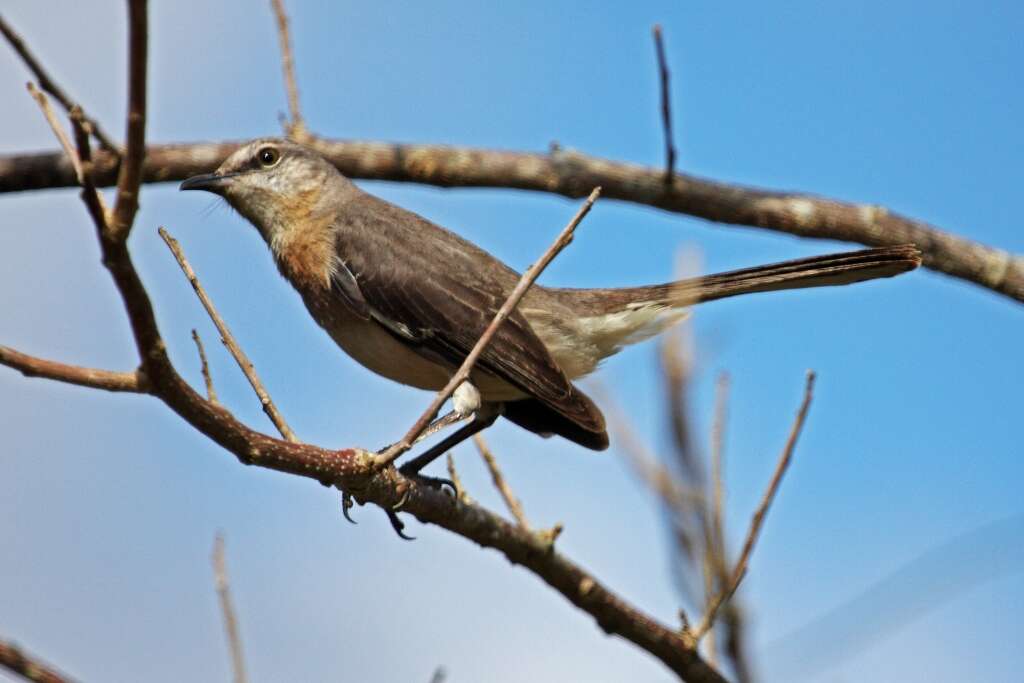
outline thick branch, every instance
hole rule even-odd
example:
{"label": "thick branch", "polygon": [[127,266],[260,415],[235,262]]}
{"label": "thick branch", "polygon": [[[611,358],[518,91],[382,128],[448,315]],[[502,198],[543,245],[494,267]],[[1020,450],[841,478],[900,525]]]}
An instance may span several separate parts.
{"label": "thick branch", "polygon": [[126,125],[126,149],[119,169],[116,202],[109,226],[113,239],[126,240],[138,208],[138,197],[146,149],[145,144],[148,32],[148,16],[146,0],[128,0],[129,49],[128,98],[128,111]]}
{"label": "thick branch", "polygon": [[[603,197],[637,203],[721,223],[762,228],[810,238],[842,240],[873,246],[891,246],[912,243],[922,250],[924,266],[1024,302],[1024,257],[974,242],[873,205],[847,203],[800,193],[776,192],[714,181],[676,172],[669,187],[665,184],[663,170],[607,160],[561,149],[551,154],[511,152],[436,145],[408,145],[378,142],[316,140],[315,146],[348,177],[418,183],[447,187],[501,187],[553,193],[571,197],[584,197],[595,185],[603,187]],[[142,174],[145,182],[177,181],[215,169],[240,142],[156,145],[148,148]],[[0,156],[0,193],[78,185],[71,164],[58,152]],[[116,177],[116,159],[108,153],[97,153],[95,183],[110,186]]]}

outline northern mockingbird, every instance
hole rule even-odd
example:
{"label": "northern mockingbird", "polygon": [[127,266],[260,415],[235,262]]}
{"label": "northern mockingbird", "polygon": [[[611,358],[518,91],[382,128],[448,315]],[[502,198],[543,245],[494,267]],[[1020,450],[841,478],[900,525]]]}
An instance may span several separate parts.
{"label": "northern mockingbird", "polygon": [[[406,385],[436,391],[443,387],[475,344],[519,279],[519,274],[477,246],[414,213],[362,191],[314,150],[286,140],[269,138],[250,141],[228,157],[215,172],[186,179],[179,189],[209,191],[222,197],[257,228],[269,246],[280,272],[298,291],[311,314],[343,350],[371,371]],[[603,415],[594,402],[573,384],[623,347],[661,332],[685,315],[685,305],[755,292],[845,284],[900,274],[920,265],[919,250],[908,245],[820,256],[657,285],[608,289],[574,289],[533,286],[481,355],[469,380],[453,397],[456,410],[475,413],[474,420],[414,461],[413,472],[463,439],[491,424],[500,415],[537,434],[561,436],[593,450],[605,449],[609,443]]]}

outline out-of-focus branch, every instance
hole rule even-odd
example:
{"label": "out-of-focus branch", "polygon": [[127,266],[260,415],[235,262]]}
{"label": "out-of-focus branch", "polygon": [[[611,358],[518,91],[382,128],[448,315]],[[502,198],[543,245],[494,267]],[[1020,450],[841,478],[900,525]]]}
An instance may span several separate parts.
{"label": "out-of-focus branch", "polygon": [[473,439],[479,453],[491,475],[494,486],[499,492],[506,506],[513,517],[520,526],[526,529],[530,528],[521,503],[512,490],[500,469],[496,459],[482,435],[476,434]]}
{"label": "out-of-focus branch", "polygon": [[224,627],[232,662],[234,683],[246,683],[247,679],[241,639],[237,618],[232,599],[226,565],[223,534],[218,533],[215,538],[211,559],[215,581],[215,586],[218,597],[224,623]]}
{"label": "out-of-focus branch", "polygon": [[497,331],[512,312],[538,277],[556,256],[572,241],[575,229],[589,212],[594,203],[601,194],[601,187],[594,187],[587,199],[540,258],[525,271],[507,298],[465,359],[460,367],[442,390],[438,392],[431,404],[402,439],[377,456],[378,466],[387,466],[412,447],[418,437],[430,424],[444,403],[463,382],[468,380],[475,363]]}
{"label": "out-of-focus branch", "polygon": [[[242,349],[217,311],[187,259],[177,240],[164,228],[160,227],[157,232],[167,245],[221,336],[224,344],[234,358],[256,394],[265,413],[286,441],[298,443],[298,439],[274,403],[255,370],[254,365]],[[210,387],[208,371],[203,375],[207,380],[208,394]]]}
{"label": "out-of-focus branch", "polygon": [[[0,31],[34,76],[42,89],[56,99],[66,111],[70,112],[75,106],[74,102],[54,80],[28,48],[19,34],[0,16]],[[88,118],[85,121],[87,131],[94,136],[103,148],[115,155],[119,155],[118,148],[94,119]]]}
{"label": "out-of-focus branch", "polygon": [[664,181],[667,185],[671,185],[675,168],[676,150],[674,143],[670,94],[670,75],[664,45],[661,26],[656,23],[652,29],[658,66],[661,98],[661,114],[665,145],[665,158]]}
{"label": "out-of-focus branch", "polygon": [[802,430],[812,400],[815,374],[812,370],[807,375],[804,398],[793,424],[786,444],[780,456],[770,481],[754,514],[740,555],[733,569],[729,582],[709,605],[701,623],[694,631],[695,638],[700,639],[712,627],[718,610],[724,602],[728,601],[737,590],[746,573],[751,555],[758,539],[765,517],[791,461],[797,440]]}
{"label": "out-of-focus branch", "polygon": [[[311,144],[351,178],[420,183],[444,187],[496,187],[546,192],[572,197],[585,196],[594,186],[602,186],[602,197],[641,204],[725,224],[754,227],[810,238],[847,241],[873,246],[916,245],[922,252],[924,266],[1024,302],[1024,257],[960,237],[879,206],[844,202],[802,193],[772,191],[719,182],[676,172],[668,189],[664,183],[663,170],[607,160],[564,149],[549,154],[501,151],[449,146],[317,139]],[[144,182],[177,181],[215,169],[242,142],[222,142],[149,146],[143,168]],[[78,185],[72,166],[60,153],[0,155],[0,193]],[[96,184],[111,185],[116,177],[116,158],[101,152],[96,159]]]}
{"label": "out-of-focus branch", "polygon": [[57,671],[48,665],[27,654],[12,643],[0,640],[0,667],[28,681],[35,683],[72,683],[72,679]]}

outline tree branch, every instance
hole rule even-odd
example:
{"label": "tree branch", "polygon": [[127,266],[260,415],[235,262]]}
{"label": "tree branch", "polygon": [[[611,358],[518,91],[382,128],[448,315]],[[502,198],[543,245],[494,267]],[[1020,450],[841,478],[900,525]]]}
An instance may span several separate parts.
{"label": "tree branch", "polygon": [[[165,228],[159,227],[158,233],[170,250],[221,336],[224,344],[234,358],[256,394],[264,411],[283,438],[291,442],[298,442],[299,440],[275,405],[265,387],[259,378],[251,361],[242,349],[217,311],[184,254],[177,240],[170,235]],[[209,375],[201,345],[200,352],[203,358],[204,375],[207,385],[207,393],[212,396]],[[212,402],[216,402],[215,398],[210,397]]]}
{"label": "tree branch", "polygon": [[601,193],[601,187],[595,187],[581,207],[540,258],[525,271],[505,301],[463,362],[461,366],[424,412],[405,436],[398,442],[387,449],[377,457],[378,466],[386,466],[410,449],[418,437],[430,424],[444,403],[464,381],[468,380],[475,363],[497,331],[546,267],[572,240],[575,229],[587,214]]}
{"label": "tree branch", "polygon": [[[54,97],[68,113],[76,106],[74,102],[54,80],[30,51],[19,34],[0,16],[0,31],[34,76],[42,90]],[[99,142],[104,149],[114,154],[119,155],[117,146],[102,129],[94,119],[88,118],[86,122],[86,128]]]}
{"label": "tree branch", "polygon": [[773,474],[760,503],[753,516],[743,548],[731,575],[729,583],[721,589],[715,599],[711,601],[701,623],[694,632],[694,637],[699,640],[713,625],[717,612],[721,605],[729,600],[738,588],[746,573],[750,557],[760,533],[764,519],[791,461],[797,440],[802,430],[812,400],[815,375],[814,371],[808,371],[803,401],[798,411],[785,446],[780,456]]}
{"label": "tree branch", "polygon": [[494,456],[481,434],[476,434],[473,438],[474,442],[481,457],[484,461],[492,478],[493,484],[500,494],[506,506],[518,525],[526,529],[531,529],[520,500],[516,497],[500,469]]}
{"label": "tree branch", "polygon": [[[311,144],[351,178],[419,183],[444,187],[496,187],[546,192],[575,198],[585,196],[594,186],[601,186],[603,198],[622,200],[726,224],[760,228],[810,238],[840,240],[874,246],[891,246],[913,243],[922,251],[924,266],[1024,302],[1024,257],[950,234],[924,222],[905,217],[880,206],[849,203],[807,194],[756,189],[675,172],[670,188],[665,186],[662,169],[612,161],[561,149],[551,154],[512,152],[450,146],[317,139]],[[156,145],[148,148],[142,174],[145,182],[179,181],[196,174],[213,171],[241,142]],[[57,152],[0,156],[0,193],[78,185],[70,163]],[[97,153],[95,183],[109,186],[116,178],[116,159],[107,153]]]}
{"label": "tree branch", "polygon": [[215,588],[217,592],[234,673],[233,679],[234,683],[247,683],[247,678],[241,640],[236,613],[234,609],[226,566],[223,535],[218,533],[215,538],[211,559],[215,580]]}
{"label": "tree branch", "polygon": [[667,185],[671,185],[675,168],[676,150],[674,143],[670,95],[670,76],[664,46],[661,25],[655,24],[652,29],[658,66],[661,98],[661,115],[665,146],[665,156],[664,181]]}
{"label": "tree branch", "polygon": [[286,88],[290,120],[287,127],[289,137],[301,142],[308,140],[309,135],[302,117],[300,107],[300,100],[295,73],[293,53],[291,43],[288,18],[284,7],[283,0],[270,0],[277,26],[281,54],[282,70]]}
{"label": "tree branch", "polygon": [[48,665],[41,662],[26,654],[14,644],[0,640],[0,667],[34,683],[71,683],[71,679],[53,669]]}
{"label": "tree branch", "polygon": [[116,201],[108,227],[112,238],[123,241],[127,240],[138,206],[138,195],[141,182],[145,152],[145,137],[147,92],[148,13],[146,0],[128,0],[129,49],[128,98],[128,112],[126,124],[126,150],[121,162],[118,176]]}
{"label": "tree branch", "polygon": [[147,393],[148,387],[145,376],[141,371],[129,372],[117,372],[72,365],[27,355],[7,346],[0,345],[0,364],[17,370],[27,377],[40,377],[86,387],[114,392]]}

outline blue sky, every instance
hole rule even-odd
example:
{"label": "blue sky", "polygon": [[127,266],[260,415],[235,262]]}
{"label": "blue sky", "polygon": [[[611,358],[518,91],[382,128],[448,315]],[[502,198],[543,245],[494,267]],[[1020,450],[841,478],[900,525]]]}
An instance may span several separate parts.
{"label": "blue sky", "polygon": [[[1024,253],[1017,206],[1024,111],[1020,82],[1022,9],[1017,3],[891,2],[516,4],[291,2],[299,82],[308,123],[327,136],[542,150],[552,141],[601,156],[658,165],[663,157],[651,24],[663,24],[672,73],[679,169],[717,179],[881,204],[981,242]],[[208,560],[214,532],[223,529],[251,674],[265,680],[425,680],[442,663],[453,680],[672,680],[660,663],[600,630],[531,575],[445,532],[409,524],[417,543],[398,542],[379,510],[356,509],[356,528],[340,519],[337,495],[309,481],[240,466],[151,399],[104,394],[35,380],[0,371],[0,548],[0,630],[85,680],[225,680],[228,668]],[[765,295],[713,303],[694,316],[700,359],[695,418],[709,424],[714,374],[725,368],[734,377],[727,457],[729,531],[736,547],[787,433],[807,367],[819,372],[818,393],[793,466],[769,518],[743,590],[762,680],[909,681],[1014,680],[1023,662],[1013,634],[1022,628],[1021,520],[1021,311],[1009,300],[927,271],[848,288]],[[221,398],[251,425],[270,428],[155,231],[164,224],[177,238],[299,436],[322,445],[379,447],[404,431],[430,398],[373,376],[342,355],[310,320],[250,226],[208,198],[148,185],[131,244],[176,364],[199,382],[190,328],[204,334]],[[127,326],[74,190],[0,197],[0,343],[67,361],[125,370],[134,363]],[[669,622],[678,609],[663,518],[614,448],[600,455],[499,425],[488,436],[530,517],[537,525],[566,524],[560,547],[642,608]],[[272,17],[264,2],[153,3],[150,140],[245,138],[275,133],[285,104]],[[609,201],[599,203],[542,282],[572,286],[641,284],[669,279],[679,249],[698,250],[705,270],[714,271],[848,248],[702,221]],[[119,136],[124,106],[123,4],[12,1],[3,10],[70,92]],[[563,198],[500,190],[449,190],[366,182],[363,187],[461,233],[519,269],[534,260],[577,207]],[[597,377],[655,446],[666,444],[654,344],[644,344],[608,361]],[[23,87],[27,74],[11,54],[0,49],[0,151],[52,149],[52,136]],[[469,493],[492,506],[500,505],[471,447],[455,452]]]}

